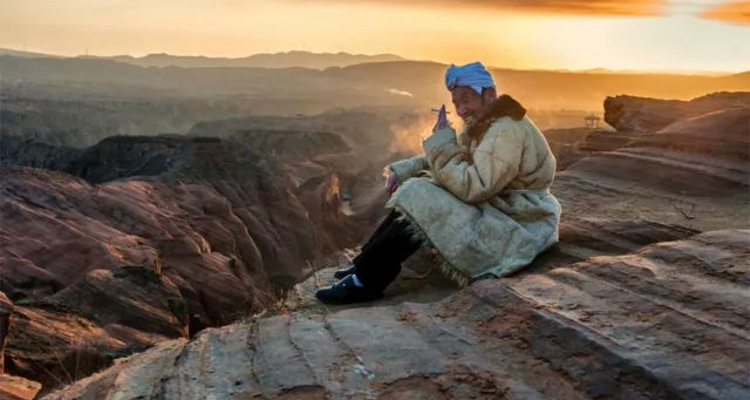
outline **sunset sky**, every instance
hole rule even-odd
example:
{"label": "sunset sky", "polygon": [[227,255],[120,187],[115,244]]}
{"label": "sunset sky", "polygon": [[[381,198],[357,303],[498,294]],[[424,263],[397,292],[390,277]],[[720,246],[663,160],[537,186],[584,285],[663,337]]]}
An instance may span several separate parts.
{"label": "sunset sky", "polygon": [[0,47],[67,55],[93,54],[98,55],[132,54],[136,56],[161,52],[173,54],[239,57],[256,53],[304,50],[317,52],[392,53],[408,58],[458,63],[480,60],[497,67],[560,69],[584,69],[600,67],[615,69],[665,69],[723,71],[750,71],[750,1],[693,0],[677,1],[639,0],[361,0],[274,0],[0,0]]}

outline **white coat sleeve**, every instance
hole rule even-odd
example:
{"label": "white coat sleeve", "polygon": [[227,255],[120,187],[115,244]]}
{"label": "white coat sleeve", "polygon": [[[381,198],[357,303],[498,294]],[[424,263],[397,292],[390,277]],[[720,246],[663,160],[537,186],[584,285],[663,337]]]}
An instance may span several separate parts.
{"label": "white coat sleeve", "polygon": [[409,179],[418,175],[422,171],[428,170],[429,166],[425,154],[417,156],[411,158],[398,161],[390,164],[390,171],[395,174],[401,184],[402,183]]}
{"label": "white coat sleeve", "polygon": [[516,178],[519,172],[523,150],[524,135],[522,130],[512,125],[499,126],[492,125],[474,152],[470,154],[466,147],[458,145],[453,128],[445,128],[437,131],[422,144],[432,168],[433,176],[438,183],[464,202],[471,203],[480,203],[497,195],[509,183]]}

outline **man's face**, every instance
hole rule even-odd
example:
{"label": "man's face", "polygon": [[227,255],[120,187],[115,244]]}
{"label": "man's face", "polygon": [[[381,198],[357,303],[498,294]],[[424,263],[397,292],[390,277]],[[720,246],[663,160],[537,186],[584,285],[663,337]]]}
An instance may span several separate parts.
{"label": "man's face", "polygon": [[463,120],[466,125],[472,125],[480,117],[487,107],[488,103],[483,96],[479,94],[469,87],[463,86],[459,86],[451,90],[452,99],[456,112]]}

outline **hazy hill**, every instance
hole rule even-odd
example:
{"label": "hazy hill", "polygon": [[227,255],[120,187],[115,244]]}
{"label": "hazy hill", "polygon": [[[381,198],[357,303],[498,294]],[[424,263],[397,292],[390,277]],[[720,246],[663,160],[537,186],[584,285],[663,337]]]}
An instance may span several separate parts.
{"label": "hazy hill", "polygon": [[140,57],[135,57],[128,55],[121,55],[109,57],[103,56],[90,56],[66,57],[42,53],[22,51],[4,48],[0,48],[0,55],[7,55],[19,57],[34,58],[46,57],[53,58],[106,59],[146,67],[166,67],[171,66],[188,68],[231,67],[287,68],[298,67],[317,69],[323,69],[336,66],[341,67],[357,64],[375,62],[407,61],[398,55],[388,54],[367,55],[363,54],[352,54],[344,52],[332,53],[318,53],[303,51],[294,51],[274,53],[263,53],[237,58],[197,56],[182,56],[163,53],[155,53]]}
{"label": "hazy hill", "polygon": [[57,58],[59,57],[55,55],[33,52],[23,51],[4,48],[0,48],[0,55],[7,55],[19,57],[37,58],[42,57],[46,57]]}
{"label": "hazy hill", "polygon": [[122,56],[111,57],[112,60],[148,67],[157,67],[172,66],[193,68],[198,67],[246,67],[279,68],[302,67],[316,69],[322,69],[335,66],[342,67],[361,63],[395,61],[405,61],[405,59],[396,55],[386,54],[373,55],[351,54],[343,52],[335,53],[317,53],[302,51],[292,51],[269,54],[257,54],[246,57],[238,58],[209,57],[201,56],[179,56],[162,53],[158,54],[150,54],[142,57]]}
{"label": "hazy hill", "polygon": [[[303,68],[215,68],[143,67],[102,59],[41,59],[0,56],[0,67],[6,90],[11,92],[30,84],[64,84],[115,96],[122,90],[132,92],[135,87],[146,93],[160,92],[169,96],[182,97],[239,97],[249,99],[262,99],[267,102],[311,100],[329,103],[333,106],[350,107],[361,105],[410,105],[422,107],[450,101],[443,85],[443,74],[446,66],[440,63],[408,61],[358,64],[346,67],[333,67],[320,71]],[[511,94],[531,109],[578,109],[601,110],[603,97],[627,93],[637,96],[687,100],[708,93],[720,91],[750,91],[750,73],[716,76],[656,74],[651,73],[625,74],[537,71],[494,69],[493,73],[501,92]]]}
{"label": "hazy hill", "polygon": [[[491,70],[500,91],[513,95],[529,107],[541,109],[584,109],[597,110],[602,108],[601,99],[607,96],[626,93],[636,96],[686,100],[717,91],[747,91],[750,87],[750,72],[719,76],[642,73],[612,73],[570,72],[535,70],[521,70],[496,68]],[[323,72],[330,76],[356,82],[377,82],[383,86],[393,88],[413,94],[415,98],[428,99],[445,99],[445,89],[443,85],[443,76],[446,66],[438,63],[409,61],[409,62],[361,64],[340,69],[332,68]]]}

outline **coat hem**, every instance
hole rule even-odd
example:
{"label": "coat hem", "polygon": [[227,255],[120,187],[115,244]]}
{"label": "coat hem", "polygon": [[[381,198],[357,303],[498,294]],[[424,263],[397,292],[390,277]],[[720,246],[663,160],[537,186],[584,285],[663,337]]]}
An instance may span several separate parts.
{"label": "coat hem", "polygon": [[407,223],[407,231],[414,240],[418,240],[425,246],[435,251],[434,253],[438,259],[437,266],[438,270],[447,278],[455,283],[460,287],[463,288],[475,281],[459,270],[446,260],[437,247],[433,245],[428,236],[420,229],[418,225],[404,209],[397,205],[390,203],[387,207],[392,208],[400,214],[397,220]]}

